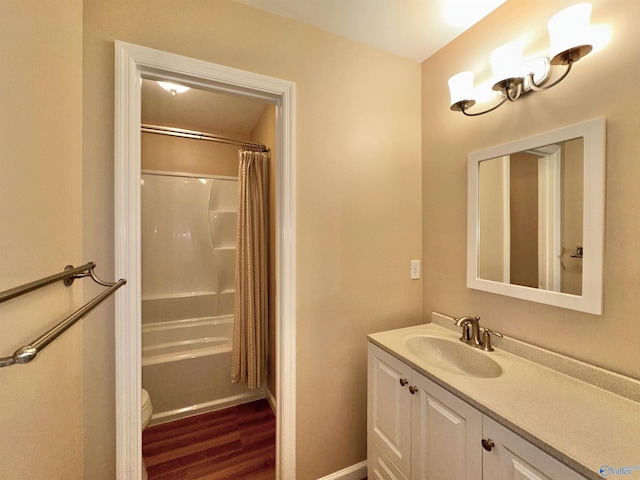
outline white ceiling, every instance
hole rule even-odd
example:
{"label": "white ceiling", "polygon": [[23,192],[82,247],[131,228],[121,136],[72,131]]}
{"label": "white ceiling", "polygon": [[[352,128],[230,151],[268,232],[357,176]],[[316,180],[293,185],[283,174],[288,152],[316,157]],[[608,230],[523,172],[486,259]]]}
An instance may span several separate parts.
{"label": "white ceiling", "polygon": [[322,30],[342,36],[395,54],[419,62],[423,61],[507,0],[236,0],[241,3],[307,24]]}
{"label": "white ceiling", "polygon": [[154,80],[142,79],[142,106],[141,117],[142,123],[147,124],[180,128],[210,133],[223,132],[236,132],[244,134],[248,134],[253,130],[264,110],[266,103],[253,99],[236,95],[217,93],[193,88],[183,93],[172,95],[161,87]]}

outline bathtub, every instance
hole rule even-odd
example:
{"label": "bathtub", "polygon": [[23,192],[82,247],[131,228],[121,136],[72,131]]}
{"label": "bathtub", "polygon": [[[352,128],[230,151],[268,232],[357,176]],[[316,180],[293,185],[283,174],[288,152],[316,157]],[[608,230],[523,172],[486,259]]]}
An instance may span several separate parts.
{"label": "bathtub", "polygon": [[142,338],[142,367],[206,356],[223,354],[231,351],[231,339],[233,332],[233,315],[226,316],[197,318],[147,324],[143,325]]}
{"label": "bathtub", "polygon": [[[151,424],[158,424],[259,399],[266,397],[264,389],[249,390],[244,384],[234,384],[230,382],[231,362],[231,342],[233,330],[233,315],[223,315],[215,317],[176,318],[174,314],[166,318],[167,309],[160,321],[150,321],[144,314],[145,300],[143,301],[142,348],[142,385],[149,392],[154,409]],[[152,309],[158,305],[151,305]]]}

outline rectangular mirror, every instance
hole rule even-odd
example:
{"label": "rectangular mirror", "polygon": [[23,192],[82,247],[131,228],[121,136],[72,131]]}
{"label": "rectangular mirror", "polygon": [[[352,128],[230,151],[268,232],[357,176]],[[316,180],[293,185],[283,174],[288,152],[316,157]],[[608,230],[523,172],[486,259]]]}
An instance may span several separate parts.
{"label": "rectangular mirror", "polygon": [[592,120],[469,154],[468,161],[468,226],[467,249],[467,287],[594,314],[602,314],[604,208],[605,119]]}

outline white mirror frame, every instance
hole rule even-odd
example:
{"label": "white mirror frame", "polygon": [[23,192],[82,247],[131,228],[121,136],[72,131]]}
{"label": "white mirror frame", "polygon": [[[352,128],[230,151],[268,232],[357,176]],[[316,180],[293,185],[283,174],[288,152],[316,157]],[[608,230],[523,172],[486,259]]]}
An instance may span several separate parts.
{"label": "white mirror frame", "polygon": [[[605,182],[605,118],[597,118],[585,122],[569,126],[480,151],[473,152],[468,155],[468,212],[467,245],[467,287],[474,289],[598,315],[602,315],[603,295],[604,218]],[[482,161],[542,146],[580,137],[584,138],[583,221],[583,242],[584,252],[582,282],[582,295],[575,295],[481,279],[478,275],[479,229],[479,166]]]}

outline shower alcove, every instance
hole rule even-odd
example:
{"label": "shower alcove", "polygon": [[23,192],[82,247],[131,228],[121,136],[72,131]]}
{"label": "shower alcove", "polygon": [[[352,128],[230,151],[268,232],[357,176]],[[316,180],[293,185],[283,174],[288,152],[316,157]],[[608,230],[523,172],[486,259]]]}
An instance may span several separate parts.
{"label": "shower alcove", "polygon": [[[148,132],[145,125],[163,125],[171,128],[205,131],[228,138],[269,144],[275,118],[275,107],[261,102],[198,90],[172,95],[161,89],[156,82],[144,79],[142,91],[142,161],[141,190],[142,309],[142,385],[150,394],[154,406],[153,425],[269,396],[275,387],[250,390],[243,384],[231,384],[231,346],[234,306],[234,268],[238,195],[237,174],[239,145],[205,141],[188,136],[162,135]],[[223,123],[212,125],[214,116],[223,119]]]}

